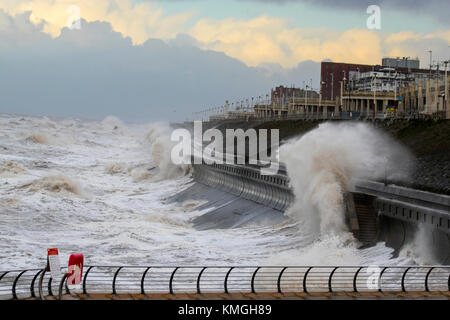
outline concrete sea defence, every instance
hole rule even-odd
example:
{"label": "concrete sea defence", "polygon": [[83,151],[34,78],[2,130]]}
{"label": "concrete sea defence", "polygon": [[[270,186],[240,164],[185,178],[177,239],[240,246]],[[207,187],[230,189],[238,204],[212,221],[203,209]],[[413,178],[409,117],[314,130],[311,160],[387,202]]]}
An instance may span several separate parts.
{"label": "concrete sea defence", "polygon": [[[356,190],[345,195],[347,225],[359,241],[365,246],[374,244],[379,241],[386,241],[387,245],[397,250],[413,240],[421,229],[424,238],[420,241],[429,244],[433,257],[441,264],[450,264],[450,196],[427,192],[394,185],[387,185],[373,181],[359,181],[356,185]],[[242,165],[220,164],[206,165],[194,165],[194,178],[198,183],[177,196],[178,201],[188,198],[195,197],[196,191],[203,200],[209,200],[204,206],[217,206],[217,200],[220,205],[210,212],[194,220],[199,228],[233,227],[239,222],[247,220],[263,220],[266,215],[282,219],[279,213],[284,212],[294,202],[294,196],[289,184],[289,179],[283,172],[273,176],[263,176],[255,166],[251,167]],[[217,199],[213,200],[206,193],[198,192],[201,185],[217,189],[237,200],[231,202],[219,195]],[[241,215],[237,219],[233,212],[241,208]],[[229,223],[222,223],[228,219]]]}

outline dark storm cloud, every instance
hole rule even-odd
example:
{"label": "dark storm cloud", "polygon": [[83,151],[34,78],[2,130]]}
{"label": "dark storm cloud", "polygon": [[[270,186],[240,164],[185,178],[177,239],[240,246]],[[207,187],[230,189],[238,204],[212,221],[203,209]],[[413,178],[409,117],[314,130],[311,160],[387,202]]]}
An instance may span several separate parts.
{"label": "dark storm cloud", "polygon": [[304,3],[320,7],[327,8],[350,10],[364,10],[370,5],[378,5],[384,9],[392,9],[419,14],[425,14],[437,18],[441,23],[450,24],[449,14],[450,10],[450,1],[446,0],[237,0],[243,2],[277,3],[281,5],[285,5],[291,3]]}

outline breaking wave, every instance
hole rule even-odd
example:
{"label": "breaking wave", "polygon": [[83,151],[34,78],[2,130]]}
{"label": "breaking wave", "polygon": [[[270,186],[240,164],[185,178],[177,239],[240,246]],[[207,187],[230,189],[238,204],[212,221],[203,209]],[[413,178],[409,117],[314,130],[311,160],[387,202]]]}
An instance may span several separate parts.
{"label": "breaking wave", "polygon": [[[403,180],[408,178],[409,170],[405,163],[412,163],[413,157],[407,149],[397,143],[390,137],[369,125],[362,123],[355,124],[347,123],[336,124],[323,122],[318,128],[288,142],[280,147],[280,157],[285,164],[295,196],[294,204],[287,210],[286,215],[296,221],[299,234],[303,237],[301,248],[278,254],[270,258],[270,262],[289,264],[298,263],[305,265],[357,265],[365,262],[358,243],[346,226],[343,193],[354,190],[355,182],[359,179],[378,179]],[[382,255],[393,251],[383,246]]]}
{"label": "breaking wave", "polygon": [[68,144],[72,144],[76,142],[76,140],[71,134],[52,133],[45,131],[35,132],[30,134],[25,138],[25,142],[53,146],[64,146]]}
{"label": "breaking wave", "polygon": [[412,155],[406,148],[397,143],[391,138],[372,127],[362,123],[355,124],[345,123],[341,124],[323,123],[316,129],[309,132],[299,138],[289,142],[280,148],[280,155],[285,163],[296,198],[293,206],[288,210],[287,215],[296,220],[306,223],[310,222],[309,229],[319,234],[339,234],[347,231],[344,220],[343,193],[354,189],[355,182],[359,179],[366,179],[373,180],[385,178],[397,180],[408,179],[408,167],[404,164],[412,162]]}
{"label": "breaking wave", "polygon": [[33,133],[25,139],[28,142],[43,144],[51,144],[52,140],[51,139],[47,134],[43,133]]}
{"label": "breaking wave", "polygon": [[187,165],[175,165],[171,159],[171,150],[175,143],[170,140],[172,129],[168,123],[158,122],[150,125],[146,135],[145,136],[145,144],[149,145],[151,154],[155,165],[159,168],[159,173],[154,177],[157,179],[171,179],[185,175],[189,172],[190,167]]}
{"label": "breaking wave", "polygon": [[82,187],[80,183],[61,174],[54,174],[34,180],[21,186],[21,188],[27,188],[29,191],[34,192],[48,191],[54,193],[66,193],[73,194],[79,196],[83,198],[89,198],[88,194]]}
{"label": "breaking wave", "polygon": [[27,170],[15,161],[6,161],[0,165],[0,175],[7,176],[9,176],[21,174],[26,172]]}
{"label": "breaking wave", "polygon": [[125,124],[118,118],[114,116],[108,116],[103,120],[102,120],[101,124],[104,130],[114,133],[122,135],[126,133],[127,132],[127,128]]}

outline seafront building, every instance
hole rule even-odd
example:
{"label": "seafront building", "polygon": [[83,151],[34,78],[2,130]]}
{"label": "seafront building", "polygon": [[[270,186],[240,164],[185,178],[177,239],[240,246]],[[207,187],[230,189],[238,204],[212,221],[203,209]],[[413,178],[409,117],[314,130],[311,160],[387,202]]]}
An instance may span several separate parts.
{"label": "seafront building", "polygon": [[[327,118],[335,118],[344,117],[348,118],[425,117],[450,118],[450,109],[448,105],[450,78],[447,71],[436,69],[421,69],[419,60],[406,58],[383,58],[381,65],[371,65],[325,62],[321,62],[321,74],[320,89],[316,91],[312,89],[312,85],[301,88],[279,86],[271,90],[270,99],[268,94],[265,99],[258,98],[250,104],[244,104],[246,108],[234,108],[228,104],[209,115],[209,120],[217,120],[243,118],[300,118],[304,117]],[[449,64],[447,60],[445,67]]]}

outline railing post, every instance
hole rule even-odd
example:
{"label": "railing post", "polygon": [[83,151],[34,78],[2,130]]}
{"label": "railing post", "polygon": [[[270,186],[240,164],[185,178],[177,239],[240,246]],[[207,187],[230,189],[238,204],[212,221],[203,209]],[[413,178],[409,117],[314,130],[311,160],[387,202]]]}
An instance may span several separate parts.
{"label": "railing post", "polygon": [[281,289],[281,282],[282,276],[285,271],[287,268],[288,267],[284,267],[279,274],[277,282],[277,288],[279,293],[282,294],[283,294],[282,290]]}
{"label": "railing post", "polygon": [[17,299],[16,290],[16,286],[19,279],[26,271],[27,273],[27,270],[25,270],[21,272],[15,279],[13,283],[12,289],[12,293],[13,299]]}
{"label": "railing post", "polygon": [[306,285],[307,277],[309,273],[313,268],[314,267],[309,267],[306,272],[303,279],[303,291],[304,293],[308,293]]}
{"label": "railing post", "polygon": [[229,294],[228,290],[228,286],[227,281],[228,283],[228,278],[231,272],[234,268],[235,267],[231,267],[228,271],[225,277],[224,282],[224,290],[225,294]]}
{"label": "railing post", "polygon": [[378,282],[379,288],[378,290],[380,293],[384,292],[382,291],[381,282],[382,276],[385,271],[385,269],[386,271],[388,267],[384,267],[380,273],[379,277],[379,281]]}
{"label": "railing post", "polygon": [[404,292],[406,292],[405,287],[404,281],[407,273],[411,267],[408,267],[403,274],[402,277],[401,284],[403,293]]}
{"label": "railing post", "polygon": [[123,267],[119,267],[116,271],[113,278],[112,289],[112,293],[115,295],[117,295],[116,288],[116,280],[118,275],[120,271]]}
{"label": "railing post", "polygon": [[93,267],[94,266],[90,266],[87,270],[84,277],[83,282],[83,294],[87,294],[86,285],[87,277],[90,271]]}
{"label": "railing post", "polygon": [[354,292],[358,293],[356,292],[358,292],[357,287],[357,277],[360,272],[364,267],[359,267],[354,276],[353,281],[353,286]]}
{"label": "railing post", "polygon": [[204,267],[200,272],[198,277],[197,280],[197,293],[200,294],[201,294],[200,285],[200,283],[201,277],[203,273],[207,268],[208,267]]}
{"label": "railing post", "polygon": [[146,295],[144,287],[144,282],[146,275],[151,268],[152,267],[147,267],[143,274],[142,278],[141,279],[141,294]]}
{"label": "railing post", "polygon": [[39,283],[38,287],[39,291],[39,297],[41,300],[45,300],[45,298],[43,294],[43,289],[42,287],[43,283],[43,279],[45,275],[46,271],[46,268],[44,268],[43,270],[42,268],[42,272],[39,279]]}
{"label": "railing post", "polygon": [[427,292],[430,292],[429,288],[428,283],[429,276],[434,268],[435,267],[431,267],[428,271],[425,278],[425,288]]}
{"label": "railing post", "polygon": [[34,289],[34,285],[37,278],[42,271],[42,269],[38,271],[34,276],[30,285],[30,293],[33,298],[35,298],[36,297]]}
{"label": "railing post", "polygon": [[254,286],[254,281],[257,273],[260,269],[260,267],[258,267],[254,272],[252,276],[251,283],[251,290],[253,294],[256,294]]}
{"label": "railing post", "polygon": [[67,273],[65,273],[60,282],[59,287],[58,296],[58,300],[62,300],[62,294],[63,288],[65,281],[67,278]]}
{"label": "railing post", "polygon": [[176,267],[172,273],[170,278],[169,285],[169,291],[171,295],[175,294],[173,292],[173,281],[175,274],[179,268],[180,267]]}
{"label": "railing post", "polygon": [[328,288],[330,293],[334,292],[332,290],[332,278],[335,272],[339,267],[335,267],[330,274],[328,281]]}
{"label": "railing post", "polygon": [[50,296],[53,296],[52,287],[51,288],[53,278],[51,277],[50,276],[48,283],[48,291]]}

